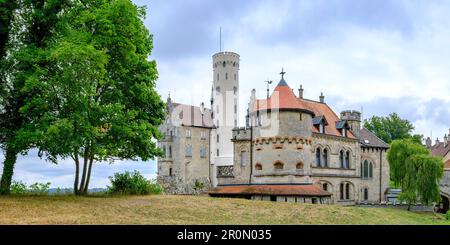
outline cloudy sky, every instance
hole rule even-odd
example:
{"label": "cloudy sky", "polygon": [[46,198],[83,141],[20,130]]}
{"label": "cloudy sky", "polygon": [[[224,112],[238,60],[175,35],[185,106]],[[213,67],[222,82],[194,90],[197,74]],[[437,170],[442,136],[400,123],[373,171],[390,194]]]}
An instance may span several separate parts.
{"label": "cloudy sky", "polygon": [[[302,83],[306,98],[315,99],[323,92],[327,103],[338,113],[346,109],[363,109],[364,119],[374,115],[384,116],[395,112],[414,123],[417,133],[441,139],[450,127],[450,23],[450,1],[364,0],[294,0],[290,1],[232,0],[133,0],[138,6],[147,5],[146,25],[154,35],[154,49],[151,58],[157,61],[159,73],[157,89],[165,100],[169,92],[177,102],[198,105],[202,102],[208,104],[213,77],[211,56],[219,50],[219,28],[222,27],[223,49],[241,54],[240,75],[240,101],[241,125],[252,87],[256,89],[258,97],[265,97],[265,79],[278,81],[282,66],[287,73],[285,77],[289,85],[296,90]],[[51,181],[53,186],[68,187],[72,186],[74,167],[70,161],[63,161],[56,166],[39,159],[34,151],[20,158],[16,167],[15,179],[30,183]],[[104,187],[109,183],[107,178],[115,172],[136,169],[150,178],[155,176],[156,162],[123,162],[112,165],[103,163],[93,166],[92,187]]]}

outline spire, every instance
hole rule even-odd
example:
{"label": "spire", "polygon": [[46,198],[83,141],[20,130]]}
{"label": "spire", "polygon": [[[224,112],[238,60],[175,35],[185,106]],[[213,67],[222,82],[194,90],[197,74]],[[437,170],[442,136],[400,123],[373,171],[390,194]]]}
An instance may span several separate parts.
{"label": "spire", "polygon": [[283,67],[281,73],[280,71],[281,79],[277,86],[288,86],[285,80],[284,79],[284,75],[287,73],[283,70],[285,69]]}
{"label": "spire", "polygon": [[284,68],[282,66],[282,71],[280,73],[282,77],[281,79],[284,80],[284,74],[287,72],[284,72]]}

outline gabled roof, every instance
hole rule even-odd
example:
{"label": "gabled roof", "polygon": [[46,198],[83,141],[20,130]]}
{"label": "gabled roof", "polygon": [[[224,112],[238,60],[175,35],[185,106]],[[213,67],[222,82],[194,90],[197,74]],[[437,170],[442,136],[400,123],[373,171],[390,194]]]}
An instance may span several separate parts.
{"label": "gabled roof", "polygon": [[349,127],[347,121],[343,120],[339,120],[341,121],[336,122],[336,128],[339,129],[343,129],[345,127],[347,130]]}
{"label": "gabled roof", "polygon": [[273,195],[294,196],[298,196],[325,197],[333,195],[328,192],[317,186],[309,184],[307,185],[244,185],[224,186],[220,186],[213,189],[208,193],[213,196],[216,195]]}
{"label": "gabled roof", "polygon": [[361,143],[363,147],[368,147],[385,148],[389,148],[389,145],[385,142],[379,138],[374,134],[372,132],[365,128],[362,128],[360,132],[360,143]]}
{"label": "gabled roof", "polygon": [[328,125],[328,123],[325,118],[324,116],[317,116],[312,119],[312,124],[314,125],[318,125],[322,123],[323,121],[324,125]]}
{"label": "gabled roof", "polygon": [[448,142],[446,146],[444,142],[438,142],[430,148],[432,155],[437,156],[443,157],[450,153],[450,145]]}
{"label": "gabled roof", "polygon": [[[180,122],[183,126],[202,127],[209,128],[213,128],[214,126],[212,118],[212,113],[211,109],[204,108],[204,113],[202,114],[199,106],[188,105],[184,104],[176,103],[172,103],[173,108],[172,111],[176,111],[178,118],[174,118],[171,120],[180,120]],[[169,117],[171,113],[170,112]]]}

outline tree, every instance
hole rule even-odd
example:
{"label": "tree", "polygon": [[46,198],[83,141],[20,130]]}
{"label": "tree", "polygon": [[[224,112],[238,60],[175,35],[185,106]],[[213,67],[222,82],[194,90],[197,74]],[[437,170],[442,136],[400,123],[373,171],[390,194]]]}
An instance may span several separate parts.
{"label": "tree", "polygon": [[400,196],[400,200],[405,201],[409,204],[408,209],[410,211],[410,205],[419,201],[423,204],[429,205],[433,202],[440,202],[440,196],[439,181],[443,174],[443,163],[442,158],[432,156],[428,154],[417,154],[409,157],[407,163],[404,181],[404,188]]}
{"label": "tree", "polygon": [[392,113],[386,117],[382,117],[374,116],[364,121],[364,127],[373,133],[388,144],[395,140],[400,139],[411,139],[416,142],[421,144],[423,136],[421,135],[412,135],[412,131],[414,130],[414,126],[406,119],[401,119],[396,113]]}
{"label": "tree", "polygon": [[430,152],[420,144],[411,139],[407,139],[405,140],[394,140],[391,144],[387,154],[387,156],[390,166],[390,172],[391,180],[397,185],[401,186],[402,192],[400,196],[400,200],[408,202],[409,205],[408,210],[410,209],[410,204],[420,201],[425,204],[429,204],[432,202],[438,202],[440,197],[438,183],[443,174],[443,162],[441,158],[431,156]]}
{"label": "tree", "polygon": [[[25,138],[18,140],[17,135],[18,131],[29,126],[28,124],[32,123],[28,115],[24,114],[20,111],[27,97],[32,97],[32,90],[27,93],[23,92],[25,82],[35,71],[36,67],[41,66],[44,59],[45,55],[42,51],[46,46],[53,35],[52,31],[57,23],[60,14],[66,5],[67,0],[32,0],[12,1],[0,0],[1,21],[7,25],[0,27],[2,35],[2,41],[14,38],[14,42],[10,42],[13,46],[9,48],[2,43],[1,47],[3,51],[1,67],[1,82],[2,88],[1,95],[0,120],[0,144],[5,153],[5,157],[0,185],[0,194],[8,194],[10,190],[11,181],[16,160],[19,153],[25,153],[34,144],[29,139]],[[8,54],[5,61],[5,54]],[[14,11],[17,7],[18,11]]]}
{"label": "tree", "polygon": [[87,194],[93,163],[99,161],[113,162],[118,159],[146,160],[154,158],[162,153],[154,141],[161,137],[158,128],[164,118],[164,104],[154,87],[157,77],[156,62],[148,60],[153,45],[151,36],[143,23],[145,9],[136,7],[130,0],[115,0],[113,1],[92,1],[93,5],[75,12],[62,25],[63,33],[48,49],[47,66],[37,70],[27,82],[24,90],[36,94],[28,99],[22,110],[25,114],[31,115],[35,124],[20,131],[20,138],[32,138],[41,152],[46,154],[47,159],[56,163],[58,158],[71,158],[75,165],[74,193],[78,195]]}
{"label": "tree", "polygon": [[429,154],[429,151],[420,144],[417,143],[410,139],[404,140],[395,140],[390,144],[390,148],[387,153],[387,157],[390,167],[390,177],[393,182],[398,186],[403,188],[404,184],[404,180],[407,172],[406,170],[408,165],[409,158],[414,155],[421,154]]}

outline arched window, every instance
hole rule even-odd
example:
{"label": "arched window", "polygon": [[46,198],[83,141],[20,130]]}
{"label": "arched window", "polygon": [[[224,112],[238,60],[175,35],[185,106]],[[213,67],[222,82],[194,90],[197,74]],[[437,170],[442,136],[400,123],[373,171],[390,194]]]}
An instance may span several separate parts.
{"label": "arched window", "polygon": [[283,163],[278,161],[278,163],[277,161],[274,165],[274,169],[277,170],[282,170],[284,166],[284,164]]}
{"label": "arched window", "polygon": [[340,167],[343,168],[344,168],[344,151],[341,150],[339,155]]}
{"label": "arched window", "polygon": [[218,85],[216,88],[216,92],[217,94],[220,93],[220,87]]}
{"label": "arched window", "polygon": [[365,199],[367,202],[368,198],[368,188],[364,188],[364,195],[363,193],[364,197],[364,201]]}
{"label": "arched window", "polygon": [[233,90],[235,96],[237,94],[237,90],[238,90],[236,86],[235,87],[234,85]]}
{"label": "arched window", "polygon": [[217,82],[219,79],[219,73],[217,73]]}
{"label": "arched window", "polygon": [[301,162],[300,162],[296,164],[296,169],[298,170],[302,170],[304,166],[305,165]]}
{"label": "arched window", "polygon": [[258,162],[255,166],[255,170],[262,170],[262,165],[259,163]]}
{"label": "arched window", "polygon": [[171,158],[172,156],[172,149],[170,145],[169,146],[169,156],[167,157]]}
{"label": "arched window", "polygon": [[350,184],[348,183],[346,183],[346,186],[345,193],[346,191],[345,195],[346,193],[345,198],[347,200],[351,199],[350,198]]}
{"label": "arched window", "polygon": [[344,183],[341,183],[340,186],[340,200],[344,200]]}
{"label": "arched window", "polygon": [[321,153],[320,148],[317,148],[316,151],[316,165],[317,167],[321,167]]}
{"label": "arched window", "polygon": [[328,150],[325,148],[323,151],[323,167],[328,167]]}
{"label": "arched window", "polygon": [[226,62],[224,60],[223,62],[223,67],[227,66],[226,65]]}
{"label": "arched window", "polygon": [[235,81],[237,77],[235,73],[234,75],[234,79]]}
{"label": "arched window", "polygon": [[372,178],[373,176],[373,166],[372,162],[370,162],[366,160],[365,159],[362,165],[362,177],[365,178]]}
{"label": "arched window", "polygon": [[166,157],[166,147],[164,146],[162,146],[163,154],[164,157]]}
{"label": "arched window", "polygon": [[346,169],[350,168],[350,153],[351,152],[347,151],[345,157],[345,168],[348,168]]}

